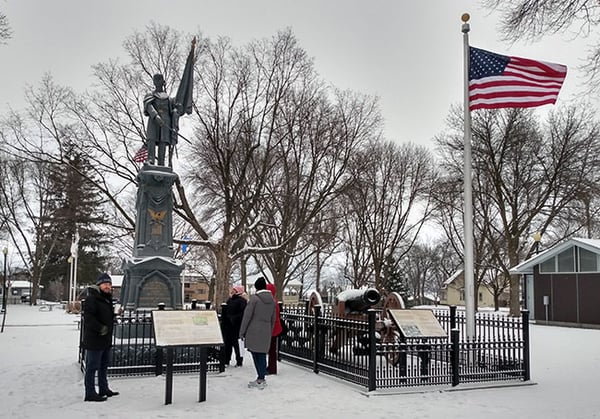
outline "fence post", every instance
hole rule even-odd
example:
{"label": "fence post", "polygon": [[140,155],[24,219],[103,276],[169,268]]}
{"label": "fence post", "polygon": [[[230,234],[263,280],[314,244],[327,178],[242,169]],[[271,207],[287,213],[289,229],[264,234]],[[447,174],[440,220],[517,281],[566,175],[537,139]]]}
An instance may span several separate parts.
{"label": "fence post", "polygon": [[529,310],[522,310],[522,322],[523,356],[523,381],[530,381],[530,348],[529,325]]}
{"label": "fence post", "polygon": [[[281,362],[280,348],[280,344],[281,338],[283,333],[280,333],[276,338],[276,344],[277,362]],[[285,321],[281,318],[281,314],[283,311],[284,304],[283,301],[278,301],[278,303],[280,315],[279,318],[281,324]]]}
{"label": "fence post", "polygon": [[455,328],[451,330],[451,358],[452,380],[452,385],[453,387],[458,385],[460,381],[459,376],[459,343],[460,331]]}
{"label": "fence post", "polygon": [[452,330],[456,328],[456,311],[457,307],[455,306],[450,306],[450,330]]}
{"label": "fence post", "polygon": [[320,343],[319,328],[318,324],[321,312],[321,305],[314,305],[314,314],[313,321],[314,321],[313,328],[313,372],[319,373],[318,363],[320,359],[318,359]]}
{"label": "fence post", "polygon": [[368,391],[376,391],[376,365],[377,357],[376,359],[377,351],[376,332],[375,328],[376,322],[376,310],[370,308],[367,313],[368,317],[369,348],[368,377]]}

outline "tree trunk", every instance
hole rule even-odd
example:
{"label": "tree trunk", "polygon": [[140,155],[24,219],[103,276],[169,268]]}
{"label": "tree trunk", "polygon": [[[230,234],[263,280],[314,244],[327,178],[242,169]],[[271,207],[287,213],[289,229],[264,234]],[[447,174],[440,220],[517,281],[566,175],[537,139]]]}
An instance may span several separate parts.
{"label": "tree trunk", "polygon": [[[520,310],[520,277],[518,274],[510,275],[510,294],[509,292],[510,300],[510,306],[509,315],[513,317],[517,317],[521,315]],[[508,251],[509,261],[510,261],[509,266],[515,266],[519,263],[518,250],[519,241],[517,237],[512,237],[509,241]]]}
{"label": "tree trunk", "polygon": [[230,278],[232,262],[228,249],[228,243],[221,243],[215,251],[216,268],[215,279],[215,291],[213,300],[214,307],[218,309],[222,303],[226,301],[229,295],[230,285]]}

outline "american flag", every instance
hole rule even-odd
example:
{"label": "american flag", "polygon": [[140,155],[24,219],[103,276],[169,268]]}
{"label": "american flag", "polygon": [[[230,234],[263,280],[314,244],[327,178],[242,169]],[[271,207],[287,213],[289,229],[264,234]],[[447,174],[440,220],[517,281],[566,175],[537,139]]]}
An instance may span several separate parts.
{"label": "american flag", "polygon": [[147,145],[143,145],[136,153],[133,158],[134,162],[141,163],[146,161],[148,157],[148,150],[146,146]]}
{"label": "american flag", "polygon": [[470,110],[481,109],[532,107],[555,103],[567,72],[567,67],[564,65],[511,56],[505,56],[481,49],[470,47],[469,62],[469,94]]}

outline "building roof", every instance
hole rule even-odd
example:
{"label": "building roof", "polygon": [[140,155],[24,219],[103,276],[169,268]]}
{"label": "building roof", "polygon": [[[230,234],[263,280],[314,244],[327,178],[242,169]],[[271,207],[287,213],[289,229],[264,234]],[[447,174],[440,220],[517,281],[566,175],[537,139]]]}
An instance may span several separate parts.
{"label": "building roof", "polygon": [[573,246],[577,246],[600,255],[600,239],[572,238],[545,250],[522,262],[509,270],[510,274],[532,274],[534,266],[538,265],[562,252],[567,249]]}
{"label": "building roof", "polygon": [[452,275],[447,279],[444,281],[443,286],[446,287],[452,283],[463,274],[463,269],[459,269]]}
{"label": "building roof", "polygon": [[[13,289],[29,289],[32,285],[31,281],[21,280],[11,280],[10,282],[9,280],[10,288]],[[44,288],[43,285],[39,285],[40,288]]]}

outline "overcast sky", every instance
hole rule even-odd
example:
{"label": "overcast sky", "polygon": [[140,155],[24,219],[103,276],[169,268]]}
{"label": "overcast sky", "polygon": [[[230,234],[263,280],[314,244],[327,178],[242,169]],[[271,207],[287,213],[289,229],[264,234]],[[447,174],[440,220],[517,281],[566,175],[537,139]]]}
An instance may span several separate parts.
{"label": "overcast sky", "polygon": [[464,11],[471,14],[470,45],[496,52],[561,63],[570,68],[559,99],[560,104],[570,103],[583,89],[576,67],[586,55],[585,40],[573,41],[569,34],[535,43],[523,42],[513,45],[502,41],[497,30],[499,15],[487,13],[476,0],[421,0],[412,2],[392,0],[148,0],[141,1],[123,0],[83,1],[76,0],[0,0],[0,10],[6,14],[14,33],[6,45],[0,45],[0,78],[4,84],[0,99],[0,115],[9,107],[20,108],[23,103],[23,91],[26,85],[36,85],[47,71],[59,82],[81,92],[91,85],[91,66],[123,55],[122,42],[135,31],[143,31],[151,21],[170,26],[185,33],[201,32],[207,37],[228,36],[238,46],[255,39],[273,36],[278,30],[291,27],[300,44],[315,61],[317,70],[324,79],[336,86],[379,97],[387,137],[400,142],[412,142],[431,146],[431,138],[443,130],[450,105],[463,101],[463,42],[460,17]]}

